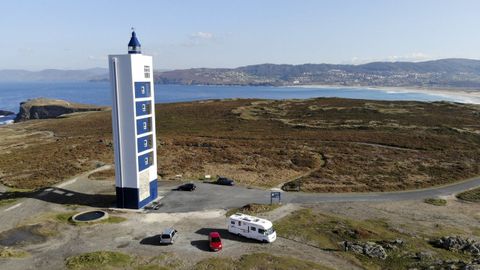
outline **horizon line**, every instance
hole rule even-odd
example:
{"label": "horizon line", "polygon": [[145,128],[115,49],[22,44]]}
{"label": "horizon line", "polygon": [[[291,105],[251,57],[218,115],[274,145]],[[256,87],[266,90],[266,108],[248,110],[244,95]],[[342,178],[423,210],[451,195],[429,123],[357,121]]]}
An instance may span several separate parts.
{"label": "horizon line", "polygon": [[[480,61],[480,58],[447,57],[449,58],[437,58],[417,60],[401,60],[395,61],[381,60],[377,60],[367,61],[359,63],[328,63],[324,62],[320,63],[302,63],[298,64],[284,63],[274,63],[268,62],[253,64],[242,65],[233,67],[210,67],[202,66],[198,67],[178,68],[162,68],[154,69],[155,72],[161,70],[160,72],[179,70],[202,69],[234,69],[244,67],[262,65],[287,65],[291,66],[312,65],[327,65],[350,66],[358,66],[376,63],[421,63],[438,61],[447,60],[465,60]],[[51,70],[70,71],[78,71],[96,69],[108,69],[108,66],[103,67],[95,66],[97,67],[75,68],[50,68],[32,69],[18,68],[10,69],[8,68],[0,69],[0,71],[17,71],[38,72]]]}

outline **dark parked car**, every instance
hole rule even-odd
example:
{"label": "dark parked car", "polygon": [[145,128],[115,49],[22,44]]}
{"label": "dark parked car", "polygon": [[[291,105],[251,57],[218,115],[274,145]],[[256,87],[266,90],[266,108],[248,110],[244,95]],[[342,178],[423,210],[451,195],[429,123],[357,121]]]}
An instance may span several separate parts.
{"label": "dark parked car", "polygon": [[215,183],[219,185],[224,185],[233,186],[234,184],[234,180],[224,177],[219,177],[216,181]]}
{"label": "dark parked car", "polygon": [[186,183],[188,184],[184,184],[178,187],[177,190],[184,191],[192,191],[196,189],[196,188],[195,184],[191,183]]}

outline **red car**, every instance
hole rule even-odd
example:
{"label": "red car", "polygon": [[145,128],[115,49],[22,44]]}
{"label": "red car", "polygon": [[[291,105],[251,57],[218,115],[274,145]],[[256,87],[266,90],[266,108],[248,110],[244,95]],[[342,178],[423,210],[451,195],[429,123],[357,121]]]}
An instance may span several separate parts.
{"label": "red car", "polygon": [[222,249],[222,244],[220,234],[217,232],[211,232],[209,235],[209,246],[212,251],[218,251]]}

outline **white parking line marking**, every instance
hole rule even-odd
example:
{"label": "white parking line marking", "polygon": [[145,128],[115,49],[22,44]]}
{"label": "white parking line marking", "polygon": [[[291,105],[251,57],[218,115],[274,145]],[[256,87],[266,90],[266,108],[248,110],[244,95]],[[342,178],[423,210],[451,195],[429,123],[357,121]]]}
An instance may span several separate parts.
{"label": "white parking line marking", "polygon": [[4,212],[9,211],[18,207],[22,205],[22,203],[18,203],[18,204],[12,206],[4,210]]}
{"label": "white parking line marking", "polygon": [[55,187],[62,188],[73,183],[78,179],[76,178],[73,179],[68,181],[67,181],[63,183],[57,185],[57,186]]}

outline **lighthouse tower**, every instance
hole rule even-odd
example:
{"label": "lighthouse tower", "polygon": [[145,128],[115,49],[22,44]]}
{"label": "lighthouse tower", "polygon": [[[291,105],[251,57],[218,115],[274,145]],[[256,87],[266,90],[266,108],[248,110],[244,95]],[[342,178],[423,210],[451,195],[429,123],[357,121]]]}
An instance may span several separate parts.
{"label": "lighthouse tower", "polygon": [[116,191],[117,207],[122,208],[138,209],[142,208],[153,200],[157,198],[157,181],[156,148],[154,93],[152,57],[141,54],[141,46],[133,30],[128,47],[128,54],[116,55],[109,55],[109,67],[113,101],[112,112],[112,123],[113,131]]}

